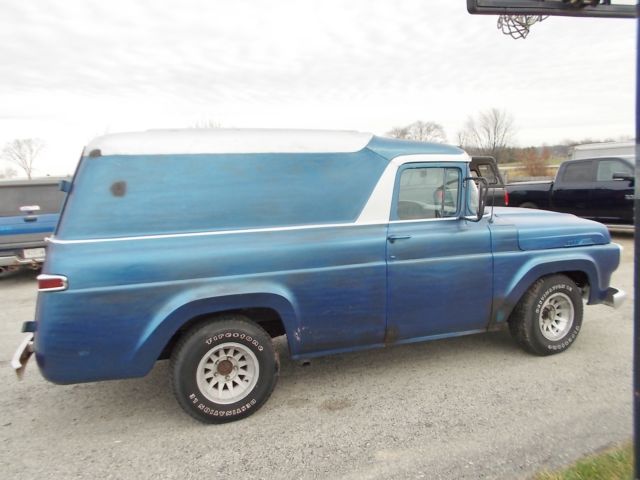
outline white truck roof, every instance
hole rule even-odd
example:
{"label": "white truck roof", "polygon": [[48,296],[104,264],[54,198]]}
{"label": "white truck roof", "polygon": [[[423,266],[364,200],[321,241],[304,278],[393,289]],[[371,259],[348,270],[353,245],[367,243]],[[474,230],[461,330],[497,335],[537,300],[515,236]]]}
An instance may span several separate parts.
{"label": "white truck roof", "polygon": [[355,152],[364,148],[372,140],[373,134],[350,131],[311,130],[291,129],[176,129],[174,130],[152,130],[141,132],[111,134],[99,137],[90,142],[85,151],[86,156],[99,149],[101,155],[142,155],[167,154],[233,153],[336,153]]}

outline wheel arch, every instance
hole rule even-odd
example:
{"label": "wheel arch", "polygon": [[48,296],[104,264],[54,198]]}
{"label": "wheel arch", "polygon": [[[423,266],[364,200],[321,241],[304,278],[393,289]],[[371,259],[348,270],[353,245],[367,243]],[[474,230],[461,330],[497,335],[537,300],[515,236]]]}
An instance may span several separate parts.
{"label": "wheel arch", "polygon": [[237,308],[225,310],[218,310],[211,312],[198,315],[186,321],[172,336],[167,342],[157,359],[169,359],[175,345],[184,334],[192,328],[200,324],[211,322],[219,318],[235,315],[244,317],[263,328],[271,338],[274,338],[286,334],[286,329],[280,313],[276,309],[265,307],[250,307],[246,308]]}
{"label": "wheel arch", "polygon": [[266,330],[272,337],[287,334],[287,340],[290,351],[295,351],[295,347],[291,344],[298,336],[298,317],[293,302],[281,295],[261,292],[262,293],[247,293],[208,297],[196,299],[183,304],[173,310],[167,315],[161,315],[151,324],[139,342],[133,360],[147,372],[152,368],[156,360],[167,357],[170,353],[172,348],[183,333],[196,324],[214,319],[221,315],[236,314],[245,316]]}
{"label": "wheel arch", "polygon": [[[525,271],[514,280],[504,296],[495,300],[494,305],[491,324],[505,324],[511,314],[523,296],[536,281],[543,277],[556,274],[566,275],[588,295],[588,302],[593,303],[597,301],[597,290],[599,274],[598,269],[593,260],[585,258],[578,258],[553,261],[538,264]],[[587,288],[587,293],[583,290]]]}

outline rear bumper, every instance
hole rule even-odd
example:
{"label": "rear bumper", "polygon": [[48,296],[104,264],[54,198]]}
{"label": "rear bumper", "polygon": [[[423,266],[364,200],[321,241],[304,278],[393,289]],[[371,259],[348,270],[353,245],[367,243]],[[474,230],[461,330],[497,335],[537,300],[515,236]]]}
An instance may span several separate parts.
{"label": "rear bumper", "polygon": [[15,371],[19,379],[21,379],[24,373],[27,363],[29,359],[33,353],[33,342],[34,334],[32,333],[28,333],[20,344],[13,357],[11,361],[11,366]]}
{"label": "rear bumper", "polygon": [[0,267],[33,265],[40,264],[44,262],[44,257],[40,258],[32,259],[25,259],[20,257],[16,255],[9,256],[0,256]]}
{"label": "rear bumper", "polygon": [[[22,244],[18,246],[3,244],[0,247],[0,267],[9,267],[13,266],[17,267],[22,266],[36,266],[44,262],[46,254],[46,243],[39,241],[37,242],[31,242]],[[26,252],[35,250],[43,249],[42,254],[34,258],[26,258]]]}
{"label": "rear bumper", "polygon": [[622,290],[617,289],[610,286],[607,291],[606,296],[602,303],[606,305],[617,309],[623,304],[626,299],[626,293]]}

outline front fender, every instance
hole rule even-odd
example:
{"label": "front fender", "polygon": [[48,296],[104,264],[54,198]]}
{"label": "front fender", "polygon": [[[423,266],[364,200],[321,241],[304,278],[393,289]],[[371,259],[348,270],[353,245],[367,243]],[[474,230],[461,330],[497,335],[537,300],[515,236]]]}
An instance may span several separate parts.
{"label": "front fender", "polygon": [[601,300],[600,296],[602,275],[597,262],[588,255],[572,254],[573,258],[567,258],[567,251],[555,256],[561,258],[533,257],[521,265],[511,279],[501,289],[500,282],[496,282],[496,292],[493,309],[492,323],[497,324],[505,322],[526,291],[541,277],[562,272],[581,272],[586,274],[590,287],[589,303],[599,303]]}

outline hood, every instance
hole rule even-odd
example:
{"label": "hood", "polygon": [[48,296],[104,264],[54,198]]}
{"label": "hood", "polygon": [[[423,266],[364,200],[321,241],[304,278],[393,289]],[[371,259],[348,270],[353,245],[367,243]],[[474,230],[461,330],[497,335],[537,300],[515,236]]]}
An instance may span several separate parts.
{"label": "hood", "polygon": [[609,243],[611,238],[608,229],[600,223],[580,218],[573,215],[542,210],[506,207],[496,207],[494,213],[494,226],[513,226],[517,228],[518,243],[520,250],[537,250],[555,248],[565,248],[594,245]]}

